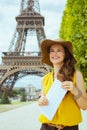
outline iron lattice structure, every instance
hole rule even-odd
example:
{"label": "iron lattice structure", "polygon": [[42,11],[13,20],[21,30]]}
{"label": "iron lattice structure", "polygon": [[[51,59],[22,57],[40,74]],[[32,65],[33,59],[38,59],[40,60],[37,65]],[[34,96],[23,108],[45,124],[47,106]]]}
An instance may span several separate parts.
{"label": "iron lattice structure", "polygon": [[[44,18],[45,17],[41,16],[40,11],[39,1],[37,0],[21,0],[21,4],[20,13],[16,18],[17,23],[16,30],[14,34],[10,45],[8,49],[8,52],[3,52],[2,63],[0,66],[0,92],[1,92],[5,89],[9,90],[9,92],[11,91],[15,84],[18,79],[27,75],[32,74],[42,76],[50,71],[51,68],[50,67],[46,65],[41,63],[41,59],[40,46],[41,42],[46,38],[44,30]],[[27,37],[30,35],[28,34],[35,35],[36,35],[37,39],[38,49],[38,51],[32,52],[31,51],[25,52],[26,42],[27,44]]]}

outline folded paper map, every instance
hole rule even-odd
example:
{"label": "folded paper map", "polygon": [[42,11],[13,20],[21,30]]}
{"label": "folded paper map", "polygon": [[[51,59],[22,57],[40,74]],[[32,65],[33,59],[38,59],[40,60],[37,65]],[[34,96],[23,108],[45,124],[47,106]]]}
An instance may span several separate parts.
{"label": "folded paper map", "polygon": [[63,84],[57,79],[55,79],[49,91],[46,96],[48,100],[48,105],[44,106],[41,106],[39,107],[42,114],[50,120],[52,120],[58,108],[66,93],[66,90],[62,89],[61,85]]}

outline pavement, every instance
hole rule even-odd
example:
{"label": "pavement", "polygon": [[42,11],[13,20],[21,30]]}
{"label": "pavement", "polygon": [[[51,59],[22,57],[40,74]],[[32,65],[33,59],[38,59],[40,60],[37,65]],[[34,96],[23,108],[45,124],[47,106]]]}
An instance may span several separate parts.
{"label": "pavement", "polygon": [[[41,123],[38,121],[38,117],[40,113],[37,103],[37,102],[26,106],[25,106],[11,110],[10,110],[6,112],[0,113],[0,130],[40,130]],[[87,122],[87,109],[86,111],[82,111],[83,121],[79,126],[79,130],[87,130],[87,124],[86,126]]]}

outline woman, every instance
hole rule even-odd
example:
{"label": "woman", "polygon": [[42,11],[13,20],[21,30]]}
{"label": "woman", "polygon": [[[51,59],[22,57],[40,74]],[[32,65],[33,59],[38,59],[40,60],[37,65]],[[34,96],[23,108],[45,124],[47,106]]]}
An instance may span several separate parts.
{"label": "woman", "polygon": [[84,86],[85,86],[82,74],[81,73],[81,72],[75,69],[76,60],[73,55],[73,49],[72,44],[70,41],[66,41],[59,39],[51,40],[47,39],[42,42],[41,47],[42,58],[42,62],[53,67],[53,70],[44,76],[42,80],[42,89],[43,91],[39,100],[38,101],[38,105],[42,106],[47,105],[48,105],[49,101],[47,100],[46,95],[51,87],[52,84],[55,78],[56,78],[62,82],[62,86],[61,87],[66,90],[67,90],[67,92],[62,101],[54,116],[54,117],[51,121],[48,119],[42,114],[40,115],[39,119],[42,124],[41,129],[39,130],[62,130],[60,129],[67,130],[78,130],[78,125],[81,121],[82,122],[81,110],[80,109],[86,110],[87,108],[87,96],[86,91]]}

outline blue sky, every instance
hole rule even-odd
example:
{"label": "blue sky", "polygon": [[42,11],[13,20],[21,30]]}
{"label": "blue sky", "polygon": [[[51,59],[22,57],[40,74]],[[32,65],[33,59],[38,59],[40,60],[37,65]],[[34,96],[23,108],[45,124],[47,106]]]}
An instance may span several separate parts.
{"label": "blue sky", "polygon": [[[16,26],[16,22],[15,18],[18,14],[19,16],[20,6],[20,1],[22,0],[0,0],[0,63],[1,65],[1,60],[2,52],[3,52],[7,51],[12,39]],[[58,32],[59,32],[61,20],[63,13],[64,7],[65,9],[66,0],[39,0],[40,8],[41,15],[44,16],[45,20],[45,26],[44,28],[46,35],[47,38],[54,39],[58,37]],[[24,84],[25,86],[32,83],[32,82],[34,78],[34,83],[35,87],[40,86],[40,79],[42,78],[35,76],[28,76],[24,78],[23,78],[16,83],[15,86],[19,86],[20,84]],[[33,50],[35,50],[36,46],[35,44],[32,49]]]}

